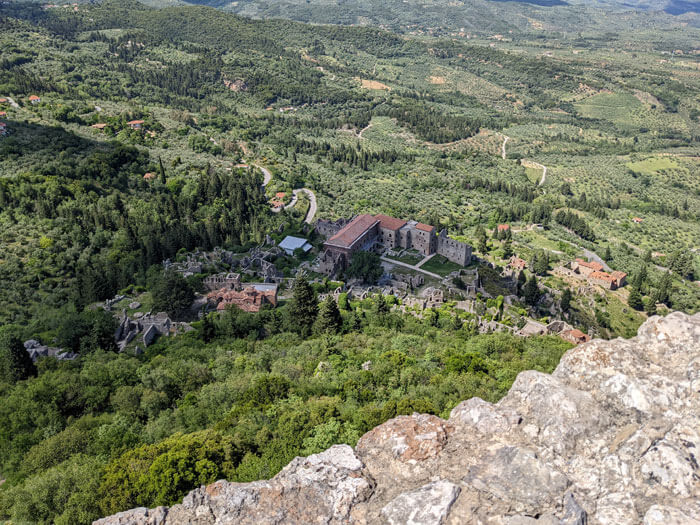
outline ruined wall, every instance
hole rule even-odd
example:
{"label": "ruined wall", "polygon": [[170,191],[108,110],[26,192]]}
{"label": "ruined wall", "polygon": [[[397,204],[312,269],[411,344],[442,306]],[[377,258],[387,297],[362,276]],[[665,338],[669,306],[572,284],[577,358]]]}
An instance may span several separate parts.
{"label": "ruined wall", "polygon": [[539,525],[700,525],[700,317],[674,313],[664,318],[652,317],[632,340],[595,340],[567,351],[552,376],[531,370],[519,374],[508,394],[496,405],[475,397],[456,406],[447,420],[431,415],[399,416],[365,434],[354,448],[340,444],[309,458],[296,458],[271,480],[248,483],[218,482],[191,492],[181,503],[170,508],[136,509],[98,521],[99,525],[150,524],[275,524],[340,523]]}
{"label": "ruined wall", "polygon": [[438,240],[437,253],[445,257],[449,260],[466,267],[471,261],[472,249],[468,244],[457,241],[448,237],[446,230],[443,229],[438,236]]}

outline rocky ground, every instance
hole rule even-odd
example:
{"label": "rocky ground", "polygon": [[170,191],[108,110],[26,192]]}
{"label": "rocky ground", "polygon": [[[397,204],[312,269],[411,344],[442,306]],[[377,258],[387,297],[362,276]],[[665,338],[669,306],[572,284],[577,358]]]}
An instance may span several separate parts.
{"label": "rocky ground", "polygon": [[568,351],[552,375],[531,371],[520,373],[508,395],[495,406],[475,397],[456,406],[448,421],[429,415],[402,416],[387,422],[364,435],[355,447],[337,445],[320,454],[294,460],[272,480],[242,484],[220,481],[192,492],[172,508],[136,509],[95,522],[104,525],[342,523],[538,525],[630,524],[659,525],[700,525],[700,314],[690,317],[676,312],[664,318],[654,317],[641,326],[638,336],[630,340],[595,340]]}

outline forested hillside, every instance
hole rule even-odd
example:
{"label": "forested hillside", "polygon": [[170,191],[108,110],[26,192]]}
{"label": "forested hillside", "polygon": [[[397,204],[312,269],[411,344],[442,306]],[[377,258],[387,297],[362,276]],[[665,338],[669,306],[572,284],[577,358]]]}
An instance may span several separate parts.
{"label": "forested hillside", "polygon": [[[563,20],[572,27],[590,12],[552,6],[552,27],[532,26],[547,7],[479,2],[493,27],[478,19],[463,29],[438,9],[429,14],[452,24],[430,31],[431,18],[418,25],[413,2],[395,24],[384,24],[398,6],[344,3],[325,11],[312,2],[294,5],[293,19],[364,26],[312,25],[290,20],[255,20],[203,6],[152,8],[134,1],[109,0],[63,8],[20,2],[0,4],[0,121],[0,284],[0,480],[0,522],[80,524],[131,507],[174,503],[192,488],[219,478],[246,481],[269,477],[293,458],[342,442],[353,444],[364,432],[393,416],[417,411],[445,415],[460,401],[473,396],[498,401],[522,369],[552,370],[570,344],[555,336],[514,336],[529,323],[565,322],[591,336],[630,336],[647,316],[672,310],[700,310],[700,59],[697,30],[670,16],[639,13],[608,21],[597,19],[589,31],[553,32]],[[450,262],[437,257],[425,263],[425,274],[450,280],[442,306],[417,310],[391,295],[333,296],[345,283],[296,270],[309,267],[324,239],[303,221],[311,205],[306,194],[289,199],[301,187],[315,195],[321,220],[374,212],[425,222],[474,247],[475,259],[464,272],[479,272],[470,309],[458,308],[468,285]],[[281,275],[279,304],[252,314],[233,308],[206,314],[205,278],[232,270],[233,263],[209,262],[186,276],[163,268],[173,262],[184,265],[192,254],[225,249],[237,263],[290,234],[306,238],[313,246],[311,253],[278,254],[272,260]],[[136,341],[119,353],[114,336],[123,311],[135,317],[166,310],[181,330],[136,351]],[[561,270],[579,257],[603,261],[609,270],[627,274],[628,285],[614,291],[580,284]],[[74,353],[75,360],[30,359],[22,343],[32,338]],[[240,13],[276,17],[285,4],[252,13],[253,2],[239,2]],[[411,253],[397,261],[412,266],[423,259]],[[528,269],[510,274],[514,259]],[[275,198],[289,209],[270,210]]]}

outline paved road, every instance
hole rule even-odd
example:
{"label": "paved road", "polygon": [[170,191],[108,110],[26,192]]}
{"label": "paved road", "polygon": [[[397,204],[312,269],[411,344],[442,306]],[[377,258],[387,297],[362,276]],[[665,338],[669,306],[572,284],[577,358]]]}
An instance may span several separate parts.
{"label": "paved road", "polygon": [[[289,204],[287,204],[283,209],[291,209],[298,203],[298,195],[301,193],[305,193],[308,197],[310,201],[309,209],[304,220],[307,224],[311,224],[317,212],[317,200],[314,192],[307,188],[302,188],[293,190],[293,196]],[[269,170],[264,167],[258,165],[254,165],[259,168],[263,174],[264,178],[262,186],[264,188],[270,183],[272,176]],[[273,212],[278,213],[281,209],[272,209]]]}
{"label": "paved road", "polygon": [[272,178],[270,171],[263,167],[258,165],[254,165],[260,169],[263,174],[264,178],[264,180],[262,186],[264,188],[268,185]]}
{"label": "paved road", "polygon": [[384,257],[379,257],[382,261],[391,265],[395,265],[400,266],[414,270],[422,273],[442,281],[443,277],[439,275],[422,269],[416,266],[394,260]]}
{"label": "paved road", "polygon": [[284,207],[288,209],[296,205],[298,198],[299,193],[305,193],[310,200],[310,204],[309,209],[306,216],[304,220],[307,224],[311,224],[314,218],[317,211],[317,202],[315,194],[313,191],[307,188],[303,188],[301,189],[293,190],[293,197],[290,203]]}

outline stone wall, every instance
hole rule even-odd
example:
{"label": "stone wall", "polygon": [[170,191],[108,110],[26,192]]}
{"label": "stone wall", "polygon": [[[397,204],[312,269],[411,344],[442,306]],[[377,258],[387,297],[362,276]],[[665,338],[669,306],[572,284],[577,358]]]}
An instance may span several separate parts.
{"label": "stone wall", "polygon": [[447,420],[431,415],[399,416],[365,434],[354,448],[339,444],[318,455],[295,459],[272,480],[249,483],[217,482],[193,491],[172,508],[136,509],[96,522],[100,525],[135,524],[163,525],[174,524],[369,524],[610,525],[700,525],[700,317],[674,313],[664,318],[652,317],[632,340],[595,340],[567,351],[552,376],[531,370],[519,374],[507,395],[495,405],[475,397],[456,406]]}
{"label": "stone wall", "polygon": [[468,244],[457,241],[448,237],[447,231],[443,229],[440,233],[438,237],[437,253],[442,256],[455,263],[466,266],[471,262],[472,249]]}

